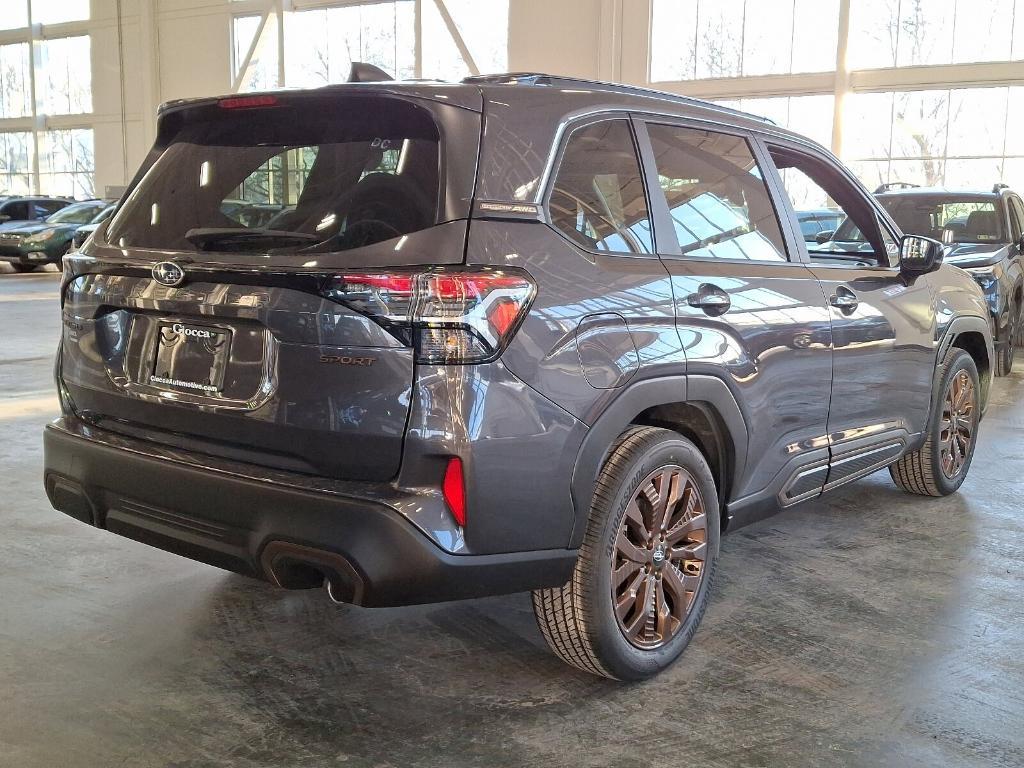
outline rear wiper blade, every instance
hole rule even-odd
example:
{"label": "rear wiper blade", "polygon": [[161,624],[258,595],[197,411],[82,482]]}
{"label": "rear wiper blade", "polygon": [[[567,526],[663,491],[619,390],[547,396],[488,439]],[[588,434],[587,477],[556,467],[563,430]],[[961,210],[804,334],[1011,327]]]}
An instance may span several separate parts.
{"label": "rear wiper blade", "polygon": [[319,243],[323,239],[315,235],[298,232],[268,229],[228,228],[192,228],[185,234],[185,238],[202,250],[208,250],[217,246],[230,246],[232,250],[239,250],[249,246],[260,246],[271,248],[293,245],[307,245]]}

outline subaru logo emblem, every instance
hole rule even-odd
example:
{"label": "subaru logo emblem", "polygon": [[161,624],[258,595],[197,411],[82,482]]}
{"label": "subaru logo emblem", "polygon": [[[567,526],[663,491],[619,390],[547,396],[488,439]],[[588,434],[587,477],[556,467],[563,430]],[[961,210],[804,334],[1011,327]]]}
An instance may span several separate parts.
{"label": "subaru logo emblem", "polygon": [[151,273],[154,280],[162,285],[170,287],[175,287],[181,285],[185,280],[185,273],[182,267],[172,262],[167,261],[156,264],[152,269]]}

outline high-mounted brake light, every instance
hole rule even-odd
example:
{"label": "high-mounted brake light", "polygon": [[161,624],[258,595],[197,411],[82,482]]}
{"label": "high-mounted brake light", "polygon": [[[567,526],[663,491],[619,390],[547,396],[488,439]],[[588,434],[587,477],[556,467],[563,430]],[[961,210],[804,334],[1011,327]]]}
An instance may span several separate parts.
{"label": "high-mounted brake light", "polygon": [[279,103],[277,97],[268,95],[256,96],[232,97],[218,100],[218,106],[223,109],[247,109],[276,106]]}
{"label": "high-mounted brake light", "polygon": [[490,361],[506,347],[535,294],[535,285],[525,274],[518,271],[479,270],[475,271],[441,272],[350,273],[337,276],[324,293],[328,298],[345,304],[374,319],[403,341],[415,347],[418,361],[424,363],[463,364]]}
{"label": "high-mounted brake light", "polygon": [[464,527],[466,523],[465,490],[464,482],[463,467],[461,459],[457,457],[451,457],[448,462],[443,480],[442,491],[446,503],[459,526]]}

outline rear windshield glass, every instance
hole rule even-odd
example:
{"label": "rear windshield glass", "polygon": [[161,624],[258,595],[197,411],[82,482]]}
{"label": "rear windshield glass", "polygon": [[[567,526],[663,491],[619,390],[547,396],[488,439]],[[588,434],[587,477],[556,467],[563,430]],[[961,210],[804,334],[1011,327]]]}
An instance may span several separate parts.
{"label": "rear windshield glass", "polygon": [[407,235],[438,223],[440,174],[438,129],[428,114],[413,105],[393,99],[348,97],[310,100],[286,106],[274,104],[252,109],[201,108],[186,120],[112,220],[107,241],[120,246],[192,251],[303,252],[343,251]]}
{"label": "rear windshield glass", "polygon": [[70,205],[53,214],[45,220],[47,223],[56,224],[83,224],[91,222],[103,207],[102,203],[84,204]]}

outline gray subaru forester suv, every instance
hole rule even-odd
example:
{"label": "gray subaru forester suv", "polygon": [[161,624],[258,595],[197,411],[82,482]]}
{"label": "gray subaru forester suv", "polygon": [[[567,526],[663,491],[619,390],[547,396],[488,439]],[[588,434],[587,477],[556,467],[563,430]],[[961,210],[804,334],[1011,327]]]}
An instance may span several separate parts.
{"label": "gray subaru forester suv", "polygon": [[[160,111],[158,139],[113,217],[65,264],[62,285],[63,332],[56,373],[63,415],[45,430],[45,489],[54,507],[91,525],[290,589],[325,585],[332,599],[364,606],[393,606],[531,590],[540,629],[556,654],[582,670],[627,681],[652,675],[670,664],[690,641],[706,607],[723,533],[887,466],[900,488],[932,497],[955,492],[969,469],[991,378],[993,349],[984,296],[965,272],[941,264],[942,244],[901,233],[880,205],[826,149],[764,120],[700,101],[640,89],[539,75],[474,77],[459,84],[377,82],[169,103]],[[864,233],[871,247],[855,253],[808,252],[788,189],[792,178],[817,185]],[[221,210],[226,199],[281,207],[265,226],[247,227]]]}

